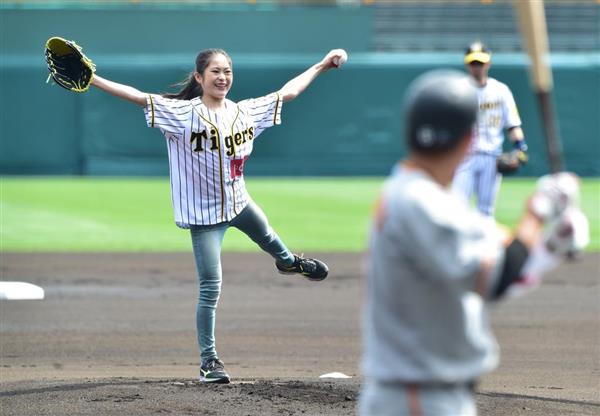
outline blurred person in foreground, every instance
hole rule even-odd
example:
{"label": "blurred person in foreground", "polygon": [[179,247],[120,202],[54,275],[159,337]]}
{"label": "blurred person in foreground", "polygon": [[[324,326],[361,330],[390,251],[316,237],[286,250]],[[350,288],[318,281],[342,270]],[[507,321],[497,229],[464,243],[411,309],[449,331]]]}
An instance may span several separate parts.
{"label": "blurred person in foreground", "polygon": [[386,181],[375,209],[371,233],[363,333],[364,351],[362,367],[365,378],[360,397],[358,411],[361,416],[374,415],[467,416],[476,414],[474,388],[479,377],[499,365],[499,349],[489,325],[486,303],[516,295],[539,284],[542,274],[559,264],[564,257],[583,249],[589,238],[588,222],[578,207],[579,180],[574,174],[564,172],[540,178],[535,191],[528,200],[514,232],[501,229],[449,189],[454,173],[470,146],[478,109],[476,88],[465,74],[453,71],[430,71],[412,83],[405,99],[406,140],[410,152]]}

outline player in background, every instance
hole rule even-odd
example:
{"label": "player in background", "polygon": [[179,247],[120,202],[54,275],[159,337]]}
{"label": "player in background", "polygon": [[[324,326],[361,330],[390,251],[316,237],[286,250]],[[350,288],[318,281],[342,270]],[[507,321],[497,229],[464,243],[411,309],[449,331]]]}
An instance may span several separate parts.
{"label": "player in background", "polygon": [[117,83],[95,75],[93,81],[94,86],[108,93],[143,107],[147,125],[158,129],[165,135],[168,152],[172,203],[176,225],[190,231],[198,274],[199,292],[196,314],[197,335],[200,352],[200,379],[207,382],[229,383],[230,379],[217,353],[214,333],[216,309],[221,290],[222,272],[220,256],[224,234],[229,227],[237,227],[275,259],[276,270],[284,274],[300,274],[312,281],[324,280],[328,273],[327,265],[316,259],[306,258],[293,254],[270,226],[263,211],[250,197],[245,186],[243,171],[244,163],[252,151],[254,142],[264,129],[279,124],[282,105],[294,99],[307,88],[318,75],[338,66],[347,58],[344,50],[331,50],[324,58],[287,83],[279,90],[258,98],[247,99],[236,103],[225,98],[233,84],[233,67],[231,59],[225,51],[218,49],[209,49],[198,53],[193,71],[177,93],[160,95],[146,93],[129,86]]}
{"label": "player in background", "polygon": [[564,255],[583,248],[589,237],[587,220],[578,208],[578,180],[574,174],[562,173],[541,178],[538,187],[526,206],[514,233],[501,230],[450,188],[454,172],[468,151],[478,110],[477,91],[467,76],[456,71],[433,71],[423,75],[411,84],[405,100],[405,137],[409,151],[407,158],[399,163],[385,183],[376,206],[372,225],[367,273],[366,300],[363,328],[364,351],[362,368],[365,379],[360,396],[358,409],[361,416],[415,415],[426,416],[454,415],[473,416],[476,412],[473,389],[478,378],[498,365],[498,347],[489,324],[486,303],[516,294],[539,283],[543,273],[556,265]]}
{"label": "player in background", "polygon": [[477,205],[480,212],[489,217],[493,217],[494,213],[496,197],[499,190],[502,175],[497,172],[496,165],[496,159],[502,154],[505,130],[515,148],[525,153],[527,148],[516,104],[509,88],[503,83],[488,76],[491,63],[491,53],[482,42],[475,42],[467,48],[464,58],[464,62],[468,72],[476,83],[479,108],[472,146],[467,156],[456,172],[453,185],[454,189],[470,199],[474,191],[477,198]]}

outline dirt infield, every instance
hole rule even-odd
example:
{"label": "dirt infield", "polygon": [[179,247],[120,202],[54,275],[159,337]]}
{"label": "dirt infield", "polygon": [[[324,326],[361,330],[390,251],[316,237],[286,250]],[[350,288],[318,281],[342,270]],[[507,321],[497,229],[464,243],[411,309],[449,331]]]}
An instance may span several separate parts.
{"label": "dirt infield", "polygon": [[[38,284],[46,290],[45,301],[0,301],[0,415],[352,415],[361,382],[359,371],[362,255],[319,253],[331,265],[331,277],[320,284],[276,274],[271,260],[264,254],[223,254],[224,280],[217,321],[218,350],[235,382],[227,386],[204,385],[197,382],[198,360],[194,326],[196,287],[192,254],[29,254],[1,253],[1,280],[18,280]],[[559,268],[535,294],[492,307],[492,319],[502,350],[501,368],[482,379],[478,389],[477,399],[481,415],[600,415],[600,254],[588,254],[582,261]],[[345,380],[319,379],[321,374],[337,371],[353,377]]]}

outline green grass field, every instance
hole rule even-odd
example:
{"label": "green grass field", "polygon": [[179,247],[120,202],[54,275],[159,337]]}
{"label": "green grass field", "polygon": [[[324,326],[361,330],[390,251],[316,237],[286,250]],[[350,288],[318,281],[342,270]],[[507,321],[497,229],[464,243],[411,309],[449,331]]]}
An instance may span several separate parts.
{"label": "green grass field", "polygon": [[[168,178],[30,178],[2,177],[0,181],[0,251],[34,251],[60,252],[69,251],[191,251],[188,231],[177,229],[174,224],[170,201]],[[365,249],[370,212],[383,178],[314,178],[306,179],[276,178],[249,178],[246,183],[253,198],[265,211],[272,225],[290,248],[295,251],[360,251]],[[497,205],[497,218],[499,222],[510,225],[516,223],[527,195],[534,189],[534,179],[510,179],[503,182]],[[588,251],[600,251],[600,179],[584,179],[582,187],[583,209],[590,221],[592,239]],[[230,229],[225,238],[224,249],[232,251],[252,251],[258,249],[247,237],[235,229]]]}

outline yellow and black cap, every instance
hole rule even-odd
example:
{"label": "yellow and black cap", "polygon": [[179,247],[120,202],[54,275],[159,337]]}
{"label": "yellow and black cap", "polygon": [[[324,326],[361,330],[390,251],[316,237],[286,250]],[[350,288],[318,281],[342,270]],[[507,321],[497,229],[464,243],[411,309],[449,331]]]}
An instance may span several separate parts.
{"label": "yellow and black cap", "polygon": [[491,59],[491,51],[486,47],[487,46],[478,40],[470,45],[466,50],[464,60],[464,64],[469,64],[473,62],[480,62],[484,64],[489,62]]}

